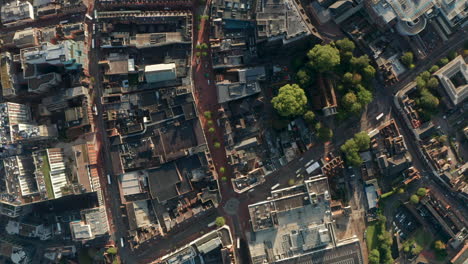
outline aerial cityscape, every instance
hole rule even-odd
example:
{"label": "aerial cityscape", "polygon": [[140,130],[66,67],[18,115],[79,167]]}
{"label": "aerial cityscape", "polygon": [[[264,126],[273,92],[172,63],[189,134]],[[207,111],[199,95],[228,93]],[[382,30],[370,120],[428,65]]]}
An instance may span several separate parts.
{"label": "aerial cityscape", "polygon": [[468,264],[468,0],[1,0],[0,24],[0,264],[425,264]]}

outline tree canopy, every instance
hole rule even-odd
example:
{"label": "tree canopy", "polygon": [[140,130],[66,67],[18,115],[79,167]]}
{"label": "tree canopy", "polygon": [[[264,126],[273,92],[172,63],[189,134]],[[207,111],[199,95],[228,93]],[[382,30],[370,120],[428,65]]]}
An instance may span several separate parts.
{"label": "tree canopy", "polygon": [[354,140],[357,146],[360,151],[366,150],[370,148],[370,138],[368,134],[366,132],[362,131],[354,135]]}
{"label": "tree canopy", "polygon": [[447,57],[443,57],[445,58],[440,59],[438,63],[438,65],[442,67],[443,66],[444,66],[449,63],[449,59]]}
{"label": "tree canopy", "polygon": [[436,89],[438,87],[439,83],[438,79],[435,77],[431,77],[427,82],[427,87],[430,89]]}
{"label": "tree canopy", "polygon": [[222,216],[218,217],[215,219],[215,224],[219,227],[221,227],[225,225],[225,221],[224,217],[220,217]]}
{"label": "tree canopy", "polygon": [[414,196],[413,194],[410,198],[410,202],[414,204],[418,204],[419,202],[419,198],[418,196],[414,194]]}
{"label": "tree canopy", "polygon": [[333,136],[333,132],[330,128],[322,126],[318,129],[317,134],[318,138],[323,142],[326,142],[330,140]]}
{"label": "tree canopy", "polygon": [[310,60],[310,65],[319,72],[323,72],[333,70],[336,66],[340,64],[340,57],[338,49],[330,45],[316,45],[306,54]]}
{"label": "tree canopy", "polygon": [[434,248],[439,251],[442,251],[446,249],[446,244],[441,241],[442,240],[438,240],[434,242]]}
{"label": "tree canopy", "polygon": [[336,45],[338,48],[342,53],[349,52],[353,52],[355,48],[355,45],[353,41],[352,41],[347,38],[343,38],[343,39],[336,41]]}
{"label": "tree canopy", "polygon": [[435,65],[433,65],[429,70],[430,73],[433,73],[439,70],[439,66]]}
{"label": "tree canopy", "polygon": [[367,55],[363,55],[363,56],[351,58],[351,62],[350,60],[351,65],[355,71],[360,71],[364,69],[369,66],[370,66],[370,60]]}
{"label": "tree canopy", "polygon": [[290,117],[300,115],[304,113],[306,108],[307,102],[307,98],[304,91],[301,87],[296,84],[287,84],[280,88],[277,96],[272,99],[273,107],[277,110],[280,115],[286,117]]}
{"label": "tree canopy", "polygon": [[401,60],[401,61],[405,66],[409,67],[413,64],[414,60],[414,56],[412,52],[406,52],[402,55]]}
{"label": "tree canopy", "polygon": [[439,104],[439,99],[436,97],[426,89],[423,89],[421,92],[419,101],[421,106],[422,107],[430,111],[435,111],[437,108]]}
{"label": "tree canopy", "polygon": [[416,193],[417,195],[421,197],[426,195],[427,191],[427,189],[425,188],[419,188]]}
{"label": "tree canopy", "polygon": [[372,93],[364,88],[360,88],[357,93],[357,98],[360,104],[364,106],[372,102],[373,98]]}
{"label": "tree canopy", "polygon": [[312,124],[315,120],[315,114],[314,112],[309,110],[309,111],[306,112],[303,117],[306,122],[310,124]]}
{"label": "tree canopy", "polygon": [[312,80],[312,73],[308,70],[305,68],[303,68],[297,72],[296,75],[297,82],[299,83],[301,87],[307,87],[311,84]]}
{"label": "tree canopy", "polygon": [[374,67],[370,65],[367,66],[362,70],[363,76],[366,80],[370,80],[370,79],[374,78],[374,77],[376,73],[376,71]]}
{"label": "tree canopy", "polygon": [[377,249],[373,249],[370,253],[368,257],[369,263],[370,264],[380,264],[380,254],[378,250]]}
{"label": "tree canopy", "polygon": [[349,139],[342,145],[340,149],[345,153],[347,163],[353,167],[357,167],[362,164],[362,160],[358,153],[359,149],[359,148],[354,139]]}

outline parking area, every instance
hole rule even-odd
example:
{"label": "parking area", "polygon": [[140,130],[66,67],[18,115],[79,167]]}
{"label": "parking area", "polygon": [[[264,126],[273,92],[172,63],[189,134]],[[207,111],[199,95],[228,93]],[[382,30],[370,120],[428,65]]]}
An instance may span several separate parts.
{"label": "parking area", "polygon": [[396,211],[395,218],[394,216],[393,227],[395,235],[397,233],[402,240],[404,240],[408,239],[413,232],[419,227],[420,227],[420,224],[416,218],[412,216],[411,212],[408,211],[405,207],[401,206]]}

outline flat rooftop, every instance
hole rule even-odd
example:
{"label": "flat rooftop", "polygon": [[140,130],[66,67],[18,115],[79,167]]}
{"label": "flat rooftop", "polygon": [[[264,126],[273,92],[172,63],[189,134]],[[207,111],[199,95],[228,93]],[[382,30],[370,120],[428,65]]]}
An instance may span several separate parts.
{"label": "flat rooftop", "polygon": [[319,248],[331,245],[335,239],[331,216],[330,199],[328,181],[326,177],[319,176],[304,182],[304,184],[278,190],[272,192],[272,199],[255,204],[249,205],[249,211],[254,231],[249,242],[250,253],[254,264],[260,264],[267,260],[269,263],[300,256]]}

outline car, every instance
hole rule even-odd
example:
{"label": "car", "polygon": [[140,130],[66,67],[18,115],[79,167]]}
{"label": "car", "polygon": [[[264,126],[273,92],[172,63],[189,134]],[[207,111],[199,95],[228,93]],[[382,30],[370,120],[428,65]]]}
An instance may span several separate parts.
{"label": "car", "polygon": [[313,159],[311,160],[310,161],[306,163],[304,167],[307,167],[311,165],[314,161]]}
{"label": "car", "polygon": [[296,170],[296,174],[301,173],[299,172],[303,169],[301,168],[300,168]]}

